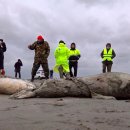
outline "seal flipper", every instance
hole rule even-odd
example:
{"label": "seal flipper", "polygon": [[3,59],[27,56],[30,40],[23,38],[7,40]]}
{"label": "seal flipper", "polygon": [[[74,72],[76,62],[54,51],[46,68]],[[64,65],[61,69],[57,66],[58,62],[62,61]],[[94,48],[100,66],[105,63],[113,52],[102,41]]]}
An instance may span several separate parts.
{"label": "seal flipper", "polygon": [[32,90],[23,90],[10,96],[10,99],[21,99],[32,98],[36,96],[35,92]]}
{"label": "seal flipper", "polygon": [[112,96],[106,96],[92,92],[91,95],[92,93],[92,98],[94,99],[98,99],[111,100],[116,100],[116,98]]}

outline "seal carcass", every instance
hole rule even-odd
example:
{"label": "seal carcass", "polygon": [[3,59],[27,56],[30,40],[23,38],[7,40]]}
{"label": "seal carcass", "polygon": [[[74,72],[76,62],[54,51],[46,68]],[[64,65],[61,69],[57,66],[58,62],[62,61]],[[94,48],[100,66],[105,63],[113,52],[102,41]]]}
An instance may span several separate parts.
{"label": "seal carcass", "polygon": [[35,85],[28,81],[21,80],[19,79],[14,79],[5,77],[1,77],[3,78],[0,78],[0,94],[6,94],[10,95],[18,92],[22,90],[27,90],[25,89],[30,90],[32,91],[35,87]]}
{"label": "seal carcass", "polygon": [[109,73],[101,74],[93,76],[85,77],[74,79],[73,78],[69,80],[54,80],[56,79],[50,80],[44,81],[44,82],[40,84],[36,84],[36,89],[30,90],[32,89],[27,90],[27,89],[17,93],[11,96],[13,98],[21,98],[40,97],[45,97],[49,98],[58,97],[85,97],[89,98],[97,96],[98,97],[107,96],[111,96],[116,98],[117,99],[130,99],[130,75],[128,74],[116,72],[111,72],[113,73]]}

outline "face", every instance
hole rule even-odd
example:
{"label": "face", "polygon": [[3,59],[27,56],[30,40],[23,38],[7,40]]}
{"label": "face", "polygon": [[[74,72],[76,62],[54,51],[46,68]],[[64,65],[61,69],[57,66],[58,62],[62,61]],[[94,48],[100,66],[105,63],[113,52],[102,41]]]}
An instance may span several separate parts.
{"label": "face", "polygon": [[73,43],[71,46],[72,49],[75,49],[75,45]]}
{"label": "face", "polygon": [[107,45],[106,48],[109,49],[112,47],[109,45]]}
{"label": "face", "polygon": [[44,40],[42,39],[40,40],[38,40],[39,45],[40,44],[44,42]]}
{"label": "face", "polygon": [[43,40],[38,40],[36,41],[41,42]]}

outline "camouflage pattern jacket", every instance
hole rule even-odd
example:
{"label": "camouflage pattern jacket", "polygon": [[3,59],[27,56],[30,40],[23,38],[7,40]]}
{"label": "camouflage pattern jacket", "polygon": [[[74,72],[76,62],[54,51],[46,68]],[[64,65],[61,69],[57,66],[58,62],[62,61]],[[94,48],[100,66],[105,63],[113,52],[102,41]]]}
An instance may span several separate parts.
{"label": "camouflage pattern jacket", "polygon": [[35,58],[34,58],[36,61],[41,60],[39,61],[47,62],[47,59],[50,53],[50,47],[47,41],[45,41],[39,42],[38,41],[34,42],[31,46],[30,44],[29,49],[34,50],[35,50]]}

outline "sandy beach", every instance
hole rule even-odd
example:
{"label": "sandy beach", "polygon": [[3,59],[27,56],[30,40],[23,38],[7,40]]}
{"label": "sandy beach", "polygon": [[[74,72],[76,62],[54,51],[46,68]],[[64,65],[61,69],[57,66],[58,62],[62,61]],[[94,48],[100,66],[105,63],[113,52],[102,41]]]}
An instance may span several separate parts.
{"label": "sandy beach", "polygon": [[37,98],[20,100],[16,100],[8,99],[8,96],[2,95],[0,95],[0,130],[130,130],[130,102],[113,100],[101,100],[80,98],[63,98],[59,99],[53,98],[54,99],[48,98],[50,99],[41,98]]}

